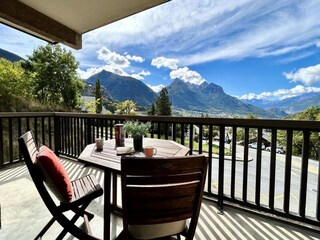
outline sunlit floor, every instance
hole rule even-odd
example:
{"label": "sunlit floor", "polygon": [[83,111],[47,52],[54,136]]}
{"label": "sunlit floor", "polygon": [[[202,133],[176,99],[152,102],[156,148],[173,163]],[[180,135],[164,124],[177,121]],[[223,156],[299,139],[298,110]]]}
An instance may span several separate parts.
{"label": "sunlit floor", "polygon": [[[10,168],[4,169],[0,171],[0,188],[1,220],[0,239],[33,239],[47,222],[52,217],[45,206],[35,188],[35,187],[24,164]],[[320,239],[320,234],[280,222],[271,220],[248,212],[229,207],[225,207],[223,216],[219,214],[215,204],[204,200],[202,205],[201,212],[197,228],[195,239],[267,239]],[[94,173],[99,180],[103,186],[103,172],[93,168],[86,168],[81,164],[74,161],[62,159],[71,179],[90,173]],[[94,213],[95,217],[91,222],[92,232],[97,237],[102,238],[103,234],[103,199],[99,198],[90,205],[88,210]],[[113,215],[111,219],[111,234],[113,238],[120,233],[122,226],[121,217]],[[44,236],[43,239],[55,239],[62,229],[59,225],[55,223]],[[75,239],[67,235],[65,239]]]}

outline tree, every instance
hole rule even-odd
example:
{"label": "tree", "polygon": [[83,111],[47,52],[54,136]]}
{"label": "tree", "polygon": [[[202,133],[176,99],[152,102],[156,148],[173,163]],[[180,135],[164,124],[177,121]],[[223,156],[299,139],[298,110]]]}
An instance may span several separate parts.
{"label": "tree", "polygon": [[148,109],[148,115],[151,115],[152,116],[156,114],[155,104],[153,103],[150,109]]}
{"label": "tree", "polygon": [[32,79],[29,80],[24,73],[24,70],[21,66],[21,62],[17,62],[13,63],[3,58],[0,58],[0,111],[18,111],[25,110],[25,107],[27,107],[28,103],[32,98],[31,89],[32,83]]}
{"label": "tree", "polygon": [[116,112],[119,114],[130,115],[134,115],[136,110],[136,104],[131,100],[126,100],[126,101],[118,103],[116,106]]}
{"label": "tree", "polygon": [[96,107],[96,113],[101,113],[102,111],[102,99],[101,92],[100,81],[98,78],[96,81],[95,93]]}
{"label": "tree", "polygon": [[68,52],[60,47],[60,45],[47,44],[46,46],[41,46],[34,50],[31,56],[28,56],[28,60],[22,65],[29,75],[34,77],[34,94],[41,103],[61,105],[66,108],[73,109],[80,105],[81,90],[84,88],[84,85],[77,75],[76,71],[78,67],[78,63],[70,51]]}
{"label": "tree", "polygon": [[171,109],[171,105],[172,105],[169,99],[168,91],[167,88],[163,88],[160,92],[160,93],[155,102],[155,104],[156,114],[159,115],[169,116],[172,114]]}

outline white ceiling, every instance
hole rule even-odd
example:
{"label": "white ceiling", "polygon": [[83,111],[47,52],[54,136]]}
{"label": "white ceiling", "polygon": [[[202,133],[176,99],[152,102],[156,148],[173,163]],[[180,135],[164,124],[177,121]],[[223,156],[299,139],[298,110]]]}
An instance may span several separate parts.
{"label": "white ceiling", "polygon": [[77,49],[82,48],[82,34],[140,12],[171,0],[1,0],[0,11],[0,21],[8,25],[53,43],[58,42],[65,44]]}

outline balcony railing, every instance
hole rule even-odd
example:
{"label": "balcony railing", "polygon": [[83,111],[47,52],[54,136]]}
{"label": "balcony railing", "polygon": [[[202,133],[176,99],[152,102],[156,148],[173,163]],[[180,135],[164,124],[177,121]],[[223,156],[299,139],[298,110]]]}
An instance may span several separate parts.
{"label": "balcony railing", "polygon": [[[152,125],[149,137],[167,139],[171,139],[185,145],[190,148],[190,154],[206,154],[209,158],[209,167],[206,188],[206,196],[217,199],[218,206],[222,210],[225,203],[234,203],[244,207],[270,213],[299,222],[319,226],[320,217],[319,200],[319,189],[320,183],[319,164],[318,157],[318,147],[315,143],[320,137],[320,122],[308,121],[268,120],[245,119],[201,118],[177,117],[144,116],[104,115],[67,113],[0,113],[0,167],[23,161],[18,145],[17,138],[27,130],[32,130],[39,144],[45,144],[54,149],[56,153],[76,159],[87,144],[93,143],[96,137],[110,139],[114,138],[114,125],[129,120],[150,121]],[[284,146],[285,154],[278,154],[276,149],[280,141]],[[247,145],[253,141],[257,141],[257,149],[250,149]],[[267,142],[270,152],[263,150],[263,146]],[[231,143],[225,143],[226,136],[231,139]]]}

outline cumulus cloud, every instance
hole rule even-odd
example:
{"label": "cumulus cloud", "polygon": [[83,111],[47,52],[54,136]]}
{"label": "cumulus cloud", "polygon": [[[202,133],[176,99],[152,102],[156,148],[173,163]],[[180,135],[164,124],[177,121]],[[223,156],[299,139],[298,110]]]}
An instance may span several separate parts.
{"label": "cumulus cloud", "polygon": [[308,93],[316,92],[320,92],[320,88],[314,87],[307,87],[302,85],[298,85],[293,88],[289,89],[279,89],[272,92],[264,92],[259,94],[251,93],[240,96],[238,98],[243,100],[247,100],[260,99],[258,100],[273,98],[282,99],[280,100],[284,99],[297,96]]}
{"label": "cumulus cloud", "polygon": [[[179,64],[185,66],[221,59],[236,60],[248,57],[283,56],[289,53],[298,53],[319,45],[319,40],[316,44],[315,39],[320,39],[320,32],[314,29],[319,29],[320,25],[318,19],[320,8],[319,0],[310,0],[301,2],[297,1],[280,0],[276,1],[268,0],[263,1],[245,0],[211,1],[176,0],[167,3],[90,32],[84,35],[84,45],[86,49],[96,44],[101,44],[120,47],[135,46],[147,51],[150,55],[154,54],[172,56],[179,60]],[[312,49],[313,54],[317,53],[316,49]]]}
{"label": "cumulus cloud", "polygon": [[162,84],[154,86],[153,86],[149,84],[146,85],[153,90],[153,91],[157,93],[161,91],[165,86]]}
{"label": "cumulus cloud", "polygon": [[317,41],[316,44],[316,46],[320,48],[320,41]]}
{"label": "cumulus cloud", "polygon": [[135,78],[139,80],[144,80],[144,76],[147,76],[152,74],[148,71],[144,71],[144,70],[136,74],[131,74],[131,77]]}
{"label": "cumulus cloud", "polygon": [[141,63],[144,62],[145,59],[139,56],[132,55],[134,56],[127,54],[125,57],[129,60],[130,60]]}
{"label": "cumulus cloud", "polygon": [[320,82],[320,64],[317,65],[304,68],[302,68],[295,72],[285,73],[284,74],[285,77],[293,82],[301,82],[309,86],[313,84],[318,83]]}
{"label": "cumulus cloud", "polygon": [[97,67],[90,67],[86,69],[86,71],[79,69],[77,71],[78,76],[82,79],[86,79],[93,75],[98,73],[104,70],[111,72],[118,75],[125,76],[130,76],[139,80],[144,80],[144,77],[149,75],[152,74],[148,71],[143,70],[138,73],[134,73],[130,74],[126,70],[131,67],[131,64],[129,60],[131,60],[140,63],[144,61],[145,60],[141,57],[133,55],[134,56],[128,55],[130,54],[122,55],[111,50],[105,47],[103,47],[97,51],[98,56],[96,57],[100,60],[104,61],[105,65]]}
{"label": "cumulus cloud", "polygon": [[189,69],[188,67],[182,67],[184,68],[180,68],[171,71],[170,76],[171,79],[178,79],[176,78],[183,80],[183,81],[198,85],[199,85],[206,81],[206,80],[202,78],[200,74],[198,72],[190,70]]}
{"label": "cumulus cloud", "polygon": [[152,59],[151,65],[154,66],[156,66],[158,69],[162,67],[166,67],[173,70],[173,69],[177,69],[178,67],[178,59],[168,58],[163,57],[160,57]]}
{"label": "cumulus cloud", "polygon": [[115,65],[124,68],[128,67],[130,64],[129,60],[124,56],[112,51],[105,47],[103,47],[97,51],[98,55],[98,59],[106,62],[106,64]]}

